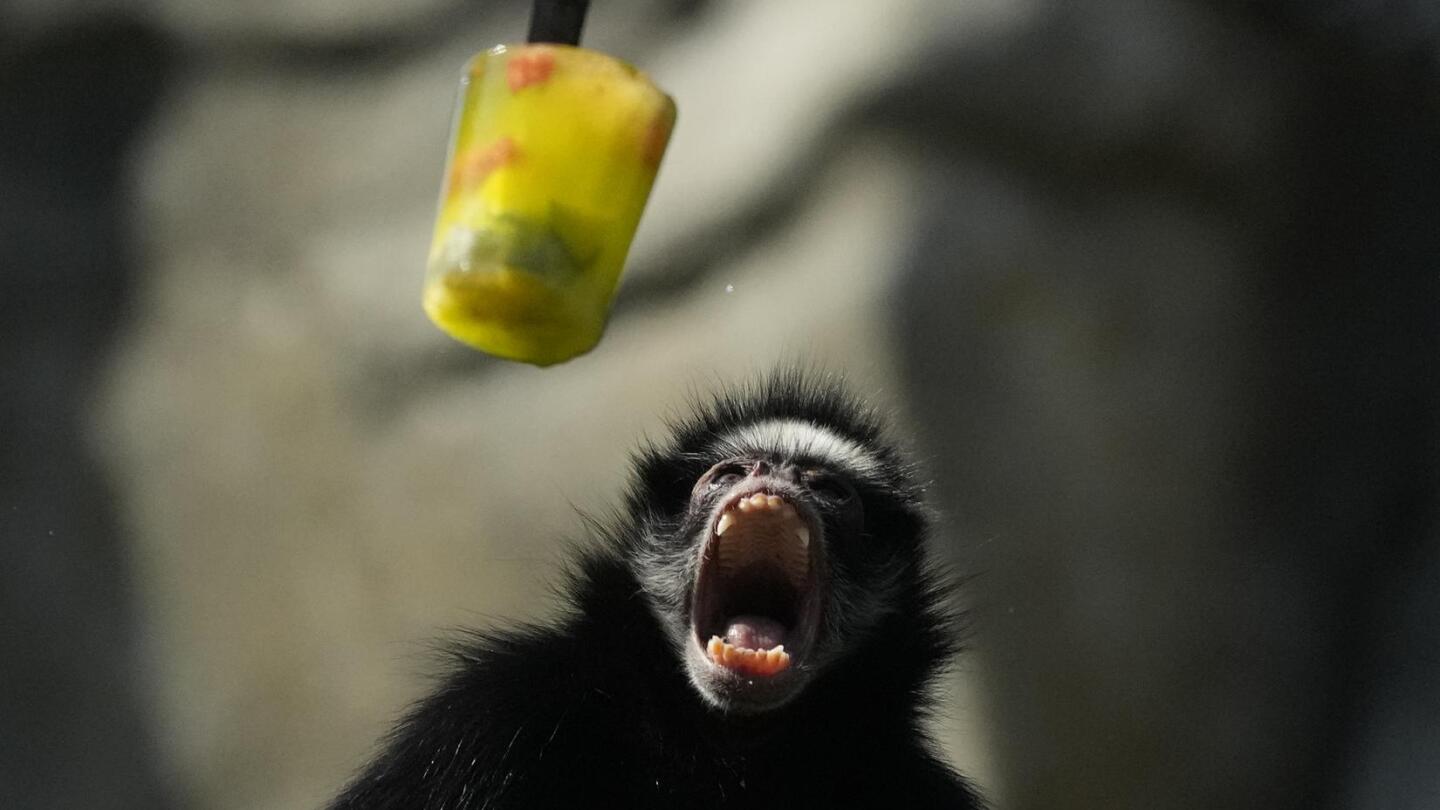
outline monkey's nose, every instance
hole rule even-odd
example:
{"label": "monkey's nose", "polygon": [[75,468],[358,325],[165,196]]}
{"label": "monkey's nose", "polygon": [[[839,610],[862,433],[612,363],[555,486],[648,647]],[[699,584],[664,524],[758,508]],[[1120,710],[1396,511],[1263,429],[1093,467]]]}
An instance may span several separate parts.
{"label": "monkey's nose", "polygon": [[755,478],[762,477],[770,477],[779,478],[790,483],[799,483],[801,478],[800,469],[794,464],[778,464],[760,459],[750,471],[750,476]]}

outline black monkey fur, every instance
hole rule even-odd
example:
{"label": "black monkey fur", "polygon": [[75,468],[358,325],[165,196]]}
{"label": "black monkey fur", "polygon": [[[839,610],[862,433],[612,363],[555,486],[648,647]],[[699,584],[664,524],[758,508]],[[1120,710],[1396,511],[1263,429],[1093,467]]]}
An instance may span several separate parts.
{"label": "black monkey fur", "polygon": [[[981,804],[965,781],[941,761],[921,728],[929,709],[930,682],[953,652],[954,626],[939,583],[925,563],[926,514],[909,466],[884,438],[877,416],[849,400],[835,383],[786,371],[697,408],[661,446],[649,445],[637,454],[625,506],[569,571],[567,616],[552,624],[473,634],[455,646],[452,666],[439,687],[403,719],[375,758],[331,805],[332,810],[474,810],[481,808],[651,808],[772,807],[979,808]],[[755,493],[778,493],[791,527],[812,526],[814,577],[776,596],[700,562],[718,554],[717,517]],[[720,665],[705,654],[707,636],[775,630],[795,657],[789,669],[770,678]],[[737,543],[761,544],[767,519],[749,518],[747,530],[730,530]],[[730,623],[728,613],[782,614],[783,622]],[[699,572],[715,582],[716,596],[695,596]]]}

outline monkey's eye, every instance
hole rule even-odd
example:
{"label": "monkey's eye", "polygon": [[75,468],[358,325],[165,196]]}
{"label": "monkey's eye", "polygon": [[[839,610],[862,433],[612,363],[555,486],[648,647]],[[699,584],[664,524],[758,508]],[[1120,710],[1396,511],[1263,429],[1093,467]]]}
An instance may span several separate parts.
{"label": "monkey's eye", "polygon": [[820,471],[813,470],[806,473],[805,478],[806,486],[819,497],[825,500],[837,503],[843,503],[854,497],[855,492],[848,482],[843,478]]}
{"label": "monkey's eye", "polygon": [[724,487],[732,486],[745,478],[748,472],[744,466],[738,463],[729,463],[718,466],[714,469],[707,484],[707,489],[712,491]]}

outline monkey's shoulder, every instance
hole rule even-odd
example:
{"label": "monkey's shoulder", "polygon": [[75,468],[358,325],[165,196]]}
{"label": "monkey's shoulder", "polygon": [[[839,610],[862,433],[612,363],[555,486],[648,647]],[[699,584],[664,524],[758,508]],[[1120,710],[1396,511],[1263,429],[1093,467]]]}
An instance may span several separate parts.
{"label": "monkey's shoulder", "polygon": [[626,759],[619,739],[602,733],[620,726],[621,711],[605,686],[610,679],[593,667],[594,652],[572,625],[531,627],[507,633],[470,633],[450,644],[451,664],[436,688],[400,721],[379,754],[333,805],[334,810],[560,806],[551,803],[579,799],[594,800],[597,788],[590,786],[587,794],[580,774],[606,771]]}

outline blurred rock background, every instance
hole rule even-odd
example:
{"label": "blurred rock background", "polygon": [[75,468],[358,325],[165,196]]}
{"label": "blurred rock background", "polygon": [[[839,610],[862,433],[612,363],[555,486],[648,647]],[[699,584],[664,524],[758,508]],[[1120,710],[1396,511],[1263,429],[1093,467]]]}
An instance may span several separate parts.
{"label": "blurred rock background", "polygon": [[1440,15],[1430,3],[952,0],[597,0],[585,43],[640,64],[677,98],[682,112],[606,338],[592,354],[546,372],[488,359],[452,344],[422,318],[418,293],[459,65],[473,51],[524,35],[528,4],[306,0],[15,0],[0,9],[0,792],[2,808],[304,808],[324,803],[426,680],[429,642],[449,627],[545,614],[556,561],[583,530],[574,510],[604,510],[618,492],[625,453],[695,392],[796,357],[843,371],[862,394],[893,409],[928,461],[946,521],[941,553],[969,576],[970,650],[954,671],[939,729],[953,758],[1003,808],[1422,808],[1440,806],[1440,438]]}

